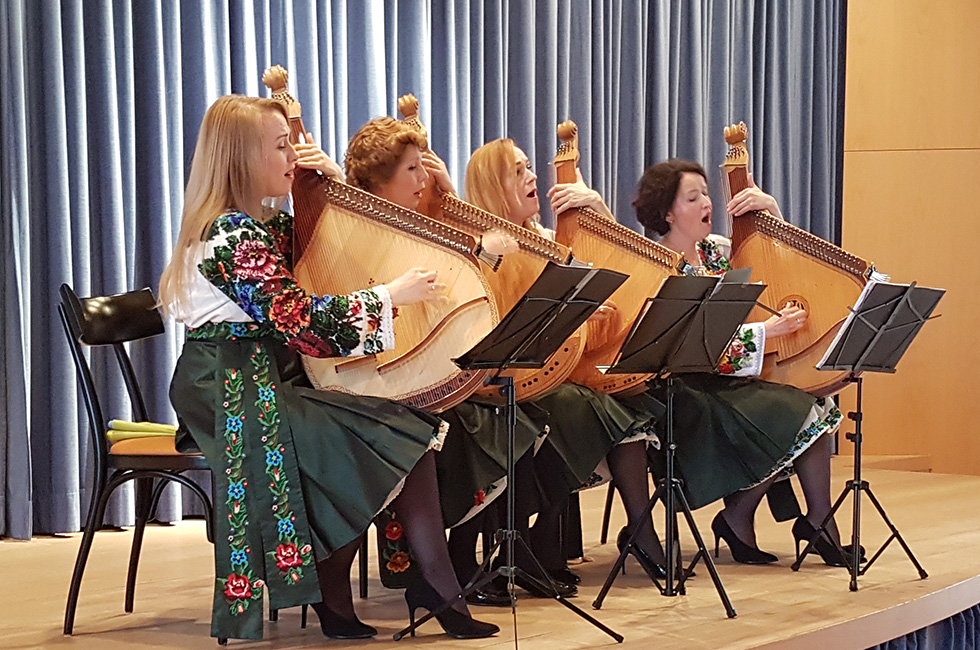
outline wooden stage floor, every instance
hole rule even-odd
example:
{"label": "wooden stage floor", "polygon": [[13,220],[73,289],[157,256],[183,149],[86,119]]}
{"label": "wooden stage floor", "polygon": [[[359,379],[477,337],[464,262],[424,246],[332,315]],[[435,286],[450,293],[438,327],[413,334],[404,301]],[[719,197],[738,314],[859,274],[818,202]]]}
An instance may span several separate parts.
{"label": "wooden stage floor", "polygon": [[[980,478],[868,468],[866,478],[930,576],[922,581],[895,541],[861,581],[859,592],[849,592],[847,570],[824,566],[817,557],[809,558],[799,573],[792,572],[793,544],[789,523],[774,524],[764,505],[757,519],[761,547],[781,557],[777,565],[756,567],[734,564],[723,545],[718,569],[739,616],[729,621],[703,565],[684,596],[666,599],[657,593],[631,558],[599,612],[590,607],[615,556],[615,546],[597,544],[604,489],[591,490],[582,496],[587,552],[595,561],[577,567],[584,581],[576,603],[627,637],[621,647],[666,650],[696,648],[853,648],[859,650],[930,624],[980,602]],[[80,536],[0,542],[0,575],[8,576],[0,597],[0,649],[63,648],[103,650],[176,647],[205,650],[218,647],[209,634],[212,558],[200,521],[148,529],[133,615],[122,613],[125,572],[131,533],[105,532],[98,534],[83,585],[73,638],[60,634],[69,578]],[[368,641],[345,642],[323,639],[311,613],[311,628],[300,629],[298,608],[281,613],[278,623],[267,623],[264,642],[231,642],[229,647],[277,648],[399,648],[436,644],[439,649],[514,647],[514,623],[509,609],[473,608],[479,617],[501,625],[501,634],[488,640],[458,641],[447,638],[434,621],[423,626],[418,637],[394,643],[390,637],[408,618],[400,592],[382,590],[373,565],[369,599],[355,603],[362,618],[379,628],[379,637]],[[554,601],[521,598],[517,610],[517,634],[521,648],[543,650],[616,646],[614,641]],[[870,554],[885,538],[887,530],[865,498],[863,541]],[[841,489],[851,470],[845,457],[834,462],[834,491]],[[707,535],[716,506],[695,513],[702,532]],[[622,509],[617,502],[612,536],[624,520]],[[845,531],[850,530],[849,500],[841,524]]]}

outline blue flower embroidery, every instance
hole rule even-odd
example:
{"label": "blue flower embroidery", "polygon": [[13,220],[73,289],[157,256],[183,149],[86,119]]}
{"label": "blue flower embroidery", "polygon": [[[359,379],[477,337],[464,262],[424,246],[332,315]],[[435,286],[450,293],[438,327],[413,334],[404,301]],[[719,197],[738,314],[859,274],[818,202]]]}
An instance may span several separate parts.
{"label": "blue flower embroidery", "polygon": [[261,321],[265,318],[262,308],[254,302],[256,287],[255,285],[246,283],[238,283],[232,288],[238,298],[238,304],[246,314],[254,320]]}
{"label": "blue flower embroidery", "polygon": [[267,465],[275,467],[281,466],[283,459],[281,452],[277,450],[272,451],[267,451],[266,460]]}
{"label": "blue flower embroidery", "polygon": [[274,392],[271,388],[265,387],[260,387],[258,390],[258,395],[261,400],[266,401],[271,401],[274,397]]}
{"label": "blue flower embroidery", "polygon": [[245,493],[245,489],[241,481],[236,483],[229,483],[228,490],[228,496],[233,499],[240,499],[244,497]]}
{"label": "blue flower embroidery", "polygon": [[294,526],[292,521],[288,519],[279,519],[277,528],[279,535],[292,535],[294,531]]}
{"label": "blue flower embroidery", "polygon": [[241,432],[242,428],[242,420],[238,417],[228,417],[226,421],[226,430],[232,432]]}
{"label": "blue flower embroidery", "polygon": [[230,560],[233,565],[242,565],[246,564],[247,560],[247,553],[243,550],[235,550],[231,552]]}

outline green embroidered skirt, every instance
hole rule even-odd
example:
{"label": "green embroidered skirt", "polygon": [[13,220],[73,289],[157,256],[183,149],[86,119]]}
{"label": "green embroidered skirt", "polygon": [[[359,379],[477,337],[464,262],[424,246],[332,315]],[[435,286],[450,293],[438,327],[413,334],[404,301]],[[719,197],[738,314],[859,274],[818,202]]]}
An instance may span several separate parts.
{"label": "green embroidered skirt", "polygon": [[[449,425],[449,430],[440,453],[435,457],[443,516],[446,527],[452,527],[469,519],[485,507],[504,490],[507,471],[507,428],[504,408],[468,400],[440,414]],[[514,456],[517,460],[530,450],[543,430],[543,413],[533,405],[518,405]]]}
{"label": "green embroidered skirt", "polygon": [[548,412],[549,433],[535,458],[535,473],[543,508],[563,503],[569,494],[590,483],[596,468],[614,446],[633,435],[647,424],[644,417],[638,417],[639,411],[626,408],[610,396],[572,383],[565,383],[532,403]]}
{"label": "green embroidered skirt", "polygon": [[[762,482],[787,465],[821,435],[836,428],[840,421],[840,412],[833,406],[820,413],[813,396],[793,387],[755,379],[705,374],[686,374],[674,378],[674,437],[678,472],[684,481],[685,493],[692,508],[699,508],[727,495]],[[652,382],[647,393],[623,399],[625,404],[638,409],[665,412],[666,381]],[[665,417],[657,418],[658,430],[663,441]]]}
{"label": "green embroidered skirt", "polygon": [[271,339],[212,341],[187,340],[176,368],[169,395],[179,418],[178,447],[183,451],[198,449],[206,456],[215,478],[216,560],[216,588],[212,635],[236,638],[262,638],[262,587],[267,587],[273,609],[321,600],[313,563],[362,534],[399,484],[429,448],[438,445],[443,424],[440,418],[390,401],[310,388],[296,355]]}

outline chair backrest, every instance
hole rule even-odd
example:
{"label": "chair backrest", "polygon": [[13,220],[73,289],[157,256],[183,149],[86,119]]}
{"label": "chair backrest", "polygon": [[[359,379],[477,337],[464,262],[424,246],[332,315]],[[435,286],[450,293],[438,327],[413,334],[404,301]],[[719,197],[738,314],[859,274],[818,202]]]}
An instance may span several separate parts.
{"label": "chair backrest", "polygon": [[133,408],[133,419],[137,421],[149,420],[146,407],[132,363],[124,344],[164,333],[164,324],[153,293],[147,288],[116,295],[79,298],[68,284],[63,284],[60,289],[60,302],[58,309],[81,387],[93,441],[96,450],[95,461],[96,479],[100,486],[105,482],[107,469],[105,459],[109,450],[104,431],[107,425],[91,370],[83,352],[83,346],[112,346]]}

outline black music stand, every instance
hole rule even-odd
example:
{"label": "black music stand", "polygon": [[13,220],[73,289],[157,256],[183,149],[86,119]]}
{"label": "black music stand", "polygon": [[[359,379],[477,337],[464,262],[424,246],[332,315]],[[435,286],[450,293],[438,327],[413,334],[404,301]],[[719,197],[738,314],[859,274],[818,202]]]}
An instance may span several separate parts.
{"label": "black music stand", "polygon": [[[664,586],[653,580],[663,596],[674,596],[685,593],[685,581],[702,557],[730,619],[736,614],[697,526],[682,488],[682,481],[675,476],[674,400],[674,374],[717,372],[718,362],[766,286],[759,284],[727,283],[718,277],[673,276],[667,278],[655,297],[648,299],[621,349],[617,362],[606,372],[617,373],[655,373],[659,379],[666,377],[667,391],[665,438],[666,471],[650,500],[642,518],[634,524],[630,536],[593,604],[593,608],[599,608],[621,569],[640,529],[658,501],[662,500],[666,510],[665,535],[666,577]],[[678,503],[699,549],[686,570],[682,567],[677,530]]]}
{"label": "black music stand", "polygon": [[[487,552],[481,569],[470,583],[456,598],[462,598],[485,585],[499,575],[507,577],[516,634],[516,599],[514,591],[514,577],[519,575],[616,640],[621,643],[624,637],[566,600],[556,589],[553,582],[515,527],[514,458],[516,419],[516,404],[513,377],[500,375],[505,370],[511,368],[542,368],[548,359],[629,276],[606,269],[566,266],[550,262],[521,299],[483,340],[455,361],[460,368],[469,370],[495,369],[497,373],[485,383],[499,385],[505,401],[508,440],[507,473],[506,529],[496,531],[493,547]],[[544,581],[514,565],[514,541],[521,543]],[[451,605],[453,598],[393,636],[396,641]],[[502,546],[505,551],[505,564],[488,572],[492,557]]]}
{"label": "black music stand", "polygon": [[[908,285],[879,282],[869,282],[817,368],[821,370],[848,370],[851,374],[846,380],[857,385],[856,411],[848,413],[848,418],[855,422],[855,431],[845,436],[854,443],[854,473],[830,511],[791,568],[798,571],[804,559],[820,535],[834,544],[843,557],[847,557],[840,543],[827,534],[826,528],[849,493],[853,493],[853,532],[849,570],[851,592],[858,589],[858,576],[865,574],[893,539],[897,540],[923,580],[928,576],[871,490],[869,482],[862,479],[862,419],[863,378],[858,375],[864,371],[892,373],[914,337],[929,318],[945,291],[917,286],[914,282]],[[860,562],[861,493],[865,492],[892,533],[862,569]]]}

